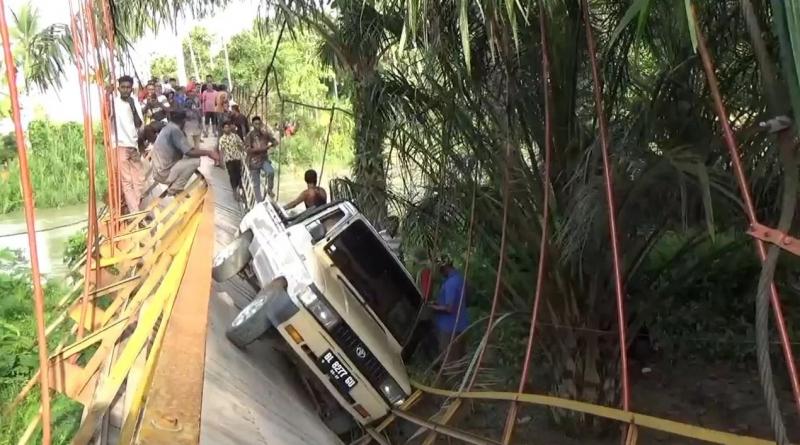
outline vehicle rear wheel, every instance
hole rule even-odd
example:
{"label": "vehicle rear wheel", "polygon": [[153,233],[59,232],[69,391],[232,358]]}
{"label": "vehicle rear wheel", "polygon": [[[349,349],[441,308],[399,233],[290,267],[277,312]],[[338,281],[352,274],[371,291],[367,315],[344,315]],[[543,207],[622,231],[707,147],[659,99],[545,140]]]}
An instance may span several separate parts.
{"label": "vehicle rear wheel", "polygon": [[213,261],[212,276],[216,282],[221,282],[226,281],[234,276],[243,269],[246,264],[251,260],[251,255],[249,249],[250,244],[253,238],[253,232],[249,230],[241,234],[234,240],[224,248],[214,257]]}
{"label": "vehicle rear wheel", "polygon": [[249,304],[243,308],[233,321],[226,331],[226,337],[238,348],[243,349],[248,345],[260,337],[267,332],[275,329],[272,324],[268,316],[267,307],[267,301],[270,296],[269,292],[261,291]]}

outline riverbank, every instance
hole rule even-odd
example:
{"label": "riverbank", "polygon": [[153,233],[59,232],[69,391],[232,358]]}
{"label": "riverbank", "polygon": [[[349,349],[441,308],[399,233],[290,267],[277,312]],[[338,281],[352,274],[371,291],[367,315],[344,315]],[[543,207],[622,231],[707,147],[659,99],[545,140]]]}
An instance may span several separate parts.
{"label": "riverbank", "polygon": [[[42,273],[56,277],[61,276],[67,271],[61,259],[69,238],[86,227],[86,203],[78,203],[55,208],[36,208],[36,221],[38,252]],[[26,259],[29,255],[25,218],[21,208],[10,212],[0,214],[0,249],[5,248],[21,251]],[[306,186],[302,178],[306,168],[296,165],[287,165],[276,177],[276,190],[279,194],[278,199],[284,203],[296,197]],[[324,173],[323,183],[327,184],[334,177],[347,175],[350,168],[346,165],[328,165]]]}
{"label": "riverbank", "polygon": [[[28,128],[27,133],[30,145],[28,153],[30,173],[36,206],[40,208],[61,208],[86,202],[88,189],[87,158],[83,138],[84,134],[82,124],[71,122],[59,124],[44,120],[33,120]],[[19,165],[16,155],[16,147],[13,141],[4,141],[0,153],[0,215],[22,209],[22,197],[20,188]],[[99,142],[96,146],[96,186],[100,197],[107,187],[104,150]],[[102,141],[102,137],[95,140]]]}

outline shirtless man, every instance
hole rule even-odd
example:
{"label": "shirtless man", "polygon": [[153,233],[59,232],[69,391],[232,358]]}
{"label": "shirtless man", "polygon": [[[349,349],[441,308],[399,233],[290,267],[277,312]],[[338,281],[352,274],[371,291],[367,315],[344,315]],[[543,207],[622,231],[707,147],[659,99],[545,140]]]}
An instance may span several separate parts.
{"label": "shirtless man", "polygon": [[290,202],[284,208],[288,210],[295,207],[301,203],[305,203],[306,209],[309,209],[320,205],[324,205],[327,201],[327,194],[325,189],[317,186],[317,171],[310,169],[304,173],[304,178],[307,188],[300,193],[297,198]]}

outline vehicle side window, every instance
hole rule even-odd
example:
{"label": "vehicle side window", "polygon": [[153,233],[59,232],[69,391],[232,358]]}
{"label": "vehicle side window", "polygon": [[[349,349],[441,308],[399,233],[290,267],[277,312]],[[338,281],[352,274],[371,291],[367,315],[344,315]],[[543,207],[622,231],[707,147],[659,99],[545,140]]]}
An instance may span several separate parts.
{"label": "vehicle side window", "polygon": [[344,212],[338,208],[337,210],[326,216],[321,219],[320,222],[325,228],[326,232],[330,232],[335,226],[344,216]]}

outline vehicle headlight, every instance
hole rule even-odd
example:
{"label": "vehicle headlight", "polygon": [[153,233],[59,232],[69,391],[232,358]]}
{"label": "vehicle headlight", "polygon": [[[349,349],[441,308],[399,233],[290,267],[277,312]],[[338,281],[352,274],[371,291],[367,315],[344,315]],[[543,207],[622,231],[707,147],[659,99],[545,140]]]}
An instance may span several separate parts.
{"label": "vehicle headlight", "polygon": [[329,330],[339,323],[341,319],[331,307],[323,299],[318,296],[316,291],[311,287],[310,287],[298,297],[304,305],[325,328]]}
{"label": "vehicle headlight", "polygon": [[383,394],[392,405],[396,406],[400,406],[405,402],[406,394],[393,378],[387,377],[380,385],[380,389]]}

